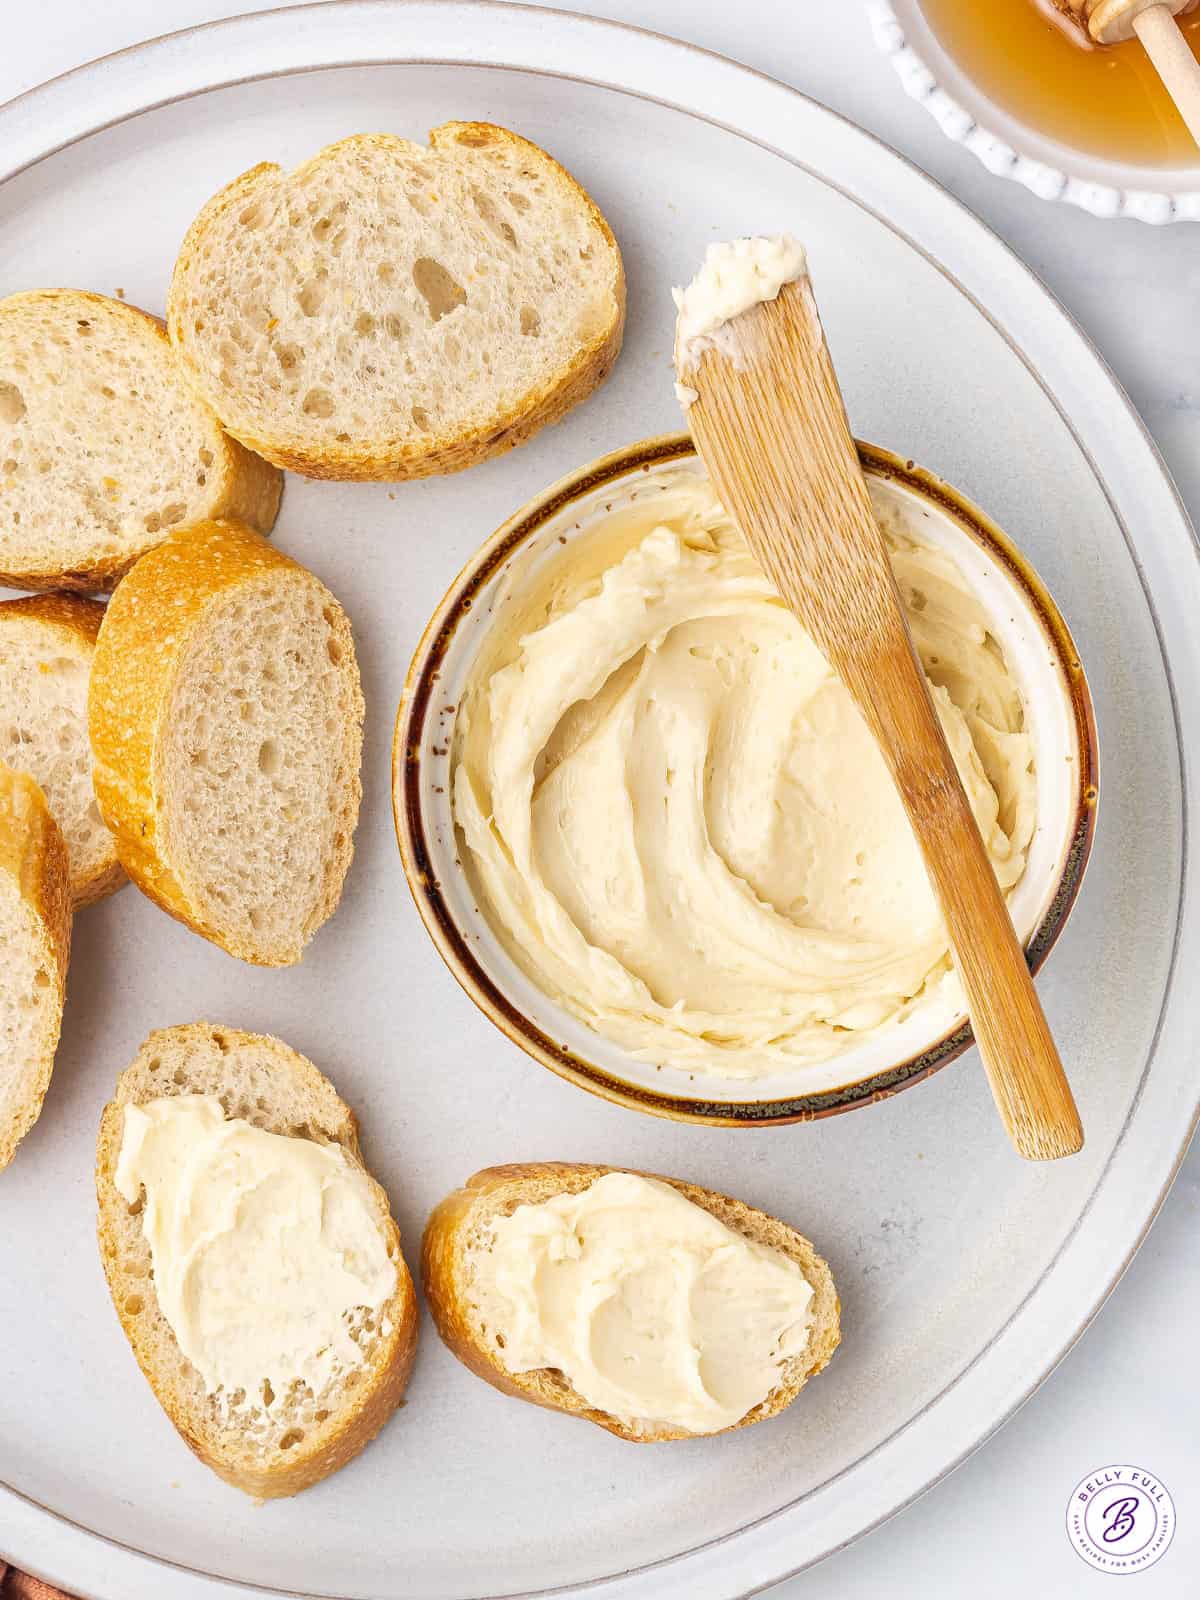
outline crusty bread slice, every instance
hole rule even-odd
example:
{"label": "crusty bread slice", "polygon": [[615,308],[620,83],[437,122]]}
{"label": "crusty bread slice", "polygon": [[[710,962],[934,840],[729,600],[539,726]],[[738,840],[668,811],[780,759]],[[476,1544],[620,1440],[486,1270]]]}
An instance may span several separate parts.
{"label": "crusty bread slice", "polygon": [[38,1118],[51,1077],[60,1029],[69,956],[72,917],[67,846],[35,780],[0,763],[0,1170],[9,1163],[18,1144]]}
{"label": "crusty bread slice", "polygon": [[128,304],[81,290],[52,289],[20,293],[0,301],[0,584],[25,589],[109,590],[140,555],[163,539],[172,526],[210,517],[237,517],[265,533],[274,523],[282,485],[279,472],[225,435],[211,409],[196,397],[182,378],[161,322]]}
{"label": "crusty bread slice", "polygon": [[87,693],[95,642],[104,613],[102,604],[73,595],[47,594],[0,602],[0,744],[14,767],[35,777],[65,838],[70,856],[72,897],[75,910],[102,898],[126,881],[112,834],[104,823],[95,799],[87,724]]}
{"label": "crusty bread slice", "polygon": [[338,1145],[350,1162],[365,1172],[355,1117],[322,1074],[310,1062],[277,1039],[198,1022],[151,1032],[131,1065],[119,1076],[114,1097],[102,1115],[97,1148],[98,1237],[103,1265],[118,1318],[144,1374],[167,1415],[198,1458],[234,1487],[261,1499],[297,1494],[347,1463],[374,1437],[401,1401],[415,1353],[418,1328],[416,1297],[385,1192],[372,1178],[371,1191],[398,1280],[394,1295],[378,1313],[357,1313],[350,1332],[366,1357],[359,1367],[335,1369],[325,1390],[312,1394],[297,1384],[268,1404],[243,1402],[231,1411],[205,1389],[202,1378],[182,1352],[157,1303],[149,1245],[142,1230],[140,1201],[131,1207],[116,1188],[114,1178],[124,1133],[124,1108],[162,1097],[203,1093],[218,1098],[227,1114],[274,1133]]}
{"label": "crusty bread slice", "polygon": [[178,532],[139,561],[110,600],[97,642],[88,698],[96,794],[103,817],[116,836],[118,856],[134,882],[164,909],[240,959],[270,967],[295,963],[312,934],[335,910],[350,862],[359,807],[363,704],[350,623],[336,599],[315,576],[247,527],[208,521]]}
{"label": "crusty bread slice", "polygon": [[388,134],[355,136],[331,145],[291,173],[264,162],[233,182],[204,206],[182,244],[168,300],[168,326],[176,351],[197,389],[231,433],[268,459],[313,477],[361,480],[404,479],[459,470],[519,445],[587,396],[606,376],[621,349],[626,286],[620,253],[606,220],[578,183],[540,147],[490,124],[451,122],[432,131],[428,148]]}
{"label": "crusty bread slice", "polygon": [[[511,1214],[521,1204],[537,1205],[559,1193],[579,1193],[606,1172],[625,1169],[563,1163],[530,1163],[484,1169],[439,1204],[426,1225],[422,1247],[422,1275],[427,1299],[442,1339],[461,1362],[495,1388],[546,1408],[585,1418],[629,1442],[655,1442],[695,1437],[692,1433],[668,1424],[645,1423],[638,1427],[588,1404],[560,1371],[552,1368],[514,1374],[503,1365],[495,1345],[482,1328],[472,1285],[495,1218]],[[674,1178],[641,1173],[668,1185],[734,1230],[795,1260],[813,1289],[811,1335],[804,1352],[785,1365],[781,1383],[733,1429],[777,1415],[794,1400],[808,1379],[824,1369],[840,1341],[840,1306],[828,1266],[806,1239],[787,1225],[735,1199]]]}

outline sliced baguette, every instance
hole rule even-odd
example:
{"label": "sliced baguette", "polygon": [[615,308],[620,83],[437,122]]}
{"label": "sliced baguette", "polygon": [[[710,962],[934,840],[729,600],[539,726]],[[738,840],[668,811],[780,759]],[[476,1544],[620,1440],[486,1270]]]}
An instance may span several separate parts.
{"label": "sliced baguette", "polygon": [[38,1118],[51,1077],[60,1031],[71,938],[71,901],[67,846],[35,780],[0,764],[0,1170],[10,1162],[18,1144]]}
{"label": "sliced baguette", "polygon": [[[695,1437],[692,1433],[669,1424],[647,1422],[632,1428],[627,1421],[588,1405],[561,1371],[549,1368],[514,1374],[503,1365],[493,1341],[484,1335],[471,1287],[481,1253],[486,1251],[490,1224],[523,1204],[536,1205],[560,1193],[579,1193],[606,1172],[625,1169],[563,1163],[532,1163],[484,1169],[439,1204],[426,1225],[422,1247],[422,1275],[427,1299],[441,1337],[456,1357],[496,1389],[549,1409],[579,1416],[630,1442],[655,1442]],[[805,1350],[784,1367],[782,1380],[762,1402],[732,1427],[739,1428],[775,1415],[790,1405],[809,1378],[825,1369],[840,1340],[840,1306],[829,1269],[807,1240],[785,1224],[737,1200],[677,1179],[642,1173],[668,1185],[732,1229],[795,1260],[814,1291],[811,1335]]]}
{"label": "sliced baguette", "polygon": [[247,527],[208,521],[178,532],[138,562],[109,603],[97,640],[89,698],[89,724],[96,794],[103,817],[115,836],[118,856],[135,884],[172,915],[242,960],[268,966],[290,965],[336,907],[350,862],[359,807],[363,705],[350,622],[336,599],[315,576]]}
{"label": "sliced baguette", "polygon": [[184,383],[161,322],[135,307],[82,290],[52,289],[20,293],[0,301],[0,584],[22,589],[110,590],[140,555],[161,541],[174,525],[212,517],[237,517],[264,532],[274,524],[281,490],[280,473],[224,434],[214,414]]}
{"label": "sliced baguette", "polygon": [[396,1293],[378,1313],[363,1316],[351,1331],[366,1356],[360,1367],[336,1371],[321,1393],[304,1393],[298,1385],[268,1405],[240,1405],[233,1414],[206,1390],[201,1376],[183,1354],[157,1303],[150,1253],[139,1214],[116,1189],[114,1178],[124,1133],[124,1108],[162,1097],[202,1093],[219,1099],[226,1113],[271,1132],[339,1146],[349,1161],[365,1172],[355,1117],[328,1081],[310,1062],[276,1038],[197,1023],[154,1031],[121,1077],[101,1119],[97,1151],[98,1238],[104,1270],[120,1324],[158,1401],[195,1455],[228,1483],[260,1499],[294,1495],[346,1464],[375,1436],[401,1402],[414,1356],[419,1325],[415,1295],[385,1191],[371,1178],[371,1193],[397,1274]]}
{"label": "sliced baguette", "polygon": [[95,642],[104,613],[104,605],[73,595],[47,594],[0,602],[0,747],[6,750],[13,766],[37,779],[65,838],[70,856],[72,897],[75,910],[100,899],[123,884],[126,876],[117,858],[115,842],[98,809],[92,784],[92,761],[87,728],[87,693]]}
{"label": "sliced baguette", "polygon": [[388,134],[358,135],[329,146],[291,173],[264,162],[233,182],[204,206],[183,242],[168,299],[168,326],[176,351],[195,388],[235,437],[271,461],[309,476],[351,480],[408,479],[463,469],[519,445],[585,398],[606,376],[621,349],[626,285],[619,249],[603,215],[576,181],[539,146],[492,124],[451,122],[432,131],[428,148]]}

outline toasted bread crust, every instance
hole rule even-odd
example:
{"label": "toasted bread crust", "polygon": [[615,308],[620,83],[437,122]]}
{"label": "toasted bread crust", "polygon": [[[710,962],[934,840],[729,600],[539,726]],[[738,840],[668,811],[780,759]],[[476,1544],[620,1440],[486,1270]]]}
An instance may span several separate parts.
{"label": "toasted bread crust", "polygon": [[[537,1204],[559,1193],[578,1193],[605,1173],[631,1169],[553,1162],[508,1165],[481,1170],[439,1204],[429,1218],[422,1241],[421,1270],[426,1296],[441,1337],[453,1354],[470,1370],[500,1391],[550,1409],[581,1417],[627,1441],[639,1444],[697,1437],[668,1423],[640,1430],[586,1403],[563,1374],[549,1370],[519,1374],[508,1372],[479,1338],[465,1290],[467,1242],[470,1227],[488,1214],[507,1214],[520,1204]],[[724,1433],[776,1415],[792,1402],[809,1378],[825,1369],[840,1340],[840,1306],[828,1266],[801,1235],[768,1215],[727,1196],[678,1179],[651,1173],[636,1174],[670,1185],[689,1200],[739,1232],[783,1251],[799,1264],[814,1291],[812,1331],[809,1344],[782,1381],[761,1403]]]}
{"label": "toasted bread crust", "polygon": [[[146,1040],[134,1062],[118,1078],[113,1100],[104,1108],[98,1136],[96,1170],[99,1250],[116,1313],[140,1367],[161,1406],[192,1452],[223,1480],[257,1499],[288,1497],[309,1488],[350,1461],[374,1437],[401,1403],[415,1355],[419,1322],[416,1295],[385,1193],[367,1170],[359,1147],[357,1119],[316,1067],[276,1038],[197,1023],[154,1031]],[[145,1318],[128,1312],[122,1286],[118,1219],[128,1206],[113,1181],[124,1132],[124,1108],[158,1096],[194,1092],[192,1085],[149,1079],[145,1067],[167,1041],[182,1042],[205,1034],[257,1045],[277,1059],[282,1071],[299,1086],[327,1102],[320,1129],[321,1137],[342,1147],[348,1161],[364,1172],[386,1220],[385,1233],[397,1273],[397,1290],[386,1309],[391,1331],[380,1339],[353,1394],[353,1400],[288,1451],[285,1462],[254,1471],[228,1460],[216,1438],[196,1429],[185,1416],[172,1377],[156,1359]],[[142,1295],[154,1296],[153,1278],[142,1282]],[[287,1134],[288,1127],[279,1124],[270,1130]]]}
{"label": "toasted bread crust", "polygon": [[[94,763],[94,784],[101,813],[115,837],[118,858],[134,883],[163,910],[238,958],[260,965],[290,964],[288,960],[269,959],[247,945],[232,941],[205,921],[168,856],[156,759],[178,670],[192,632],[203,627],[208,603],[271,572],[300,572],[317,584],[317,578],[250,528],[236,523],[209,521],[180,531],[141,558],[109,603],[96,646],[89,695],[89,731]],[[322,923],[335,909],[354,846],[347,834],[328,875],[329,886],[316,920]],[[329,595],[334,626],[347,659],[354,660],[353,638],[348,620],[334,596]]]}
{"label": "toasted bread crust", "polygon": [[0,762],[0,871],[12,876],[41,930],[40,952],[49,980],[42,1004],[53,1009],[55,1019],[47,1051],[39,1062],[30,1090],[21,1104],[6,1109],[0,1120],[0,1171],[10,1162],[18,1144],[38,1118],[52,1074],[60,1026],[70,954],[72,914],[69,860],[66,842],[48,808],[39,785],[27,774],[15,772]]}
{"label": "toasted bread crust", "polygon": [[[265,534],[269,532],[276,519],[284,482],[278,470],[223,431],[211,407],[204,406],[211,419],[207,446],[214,458],[208,476],[215,489],[211,516],[239,520]],[[65,591],[84,594],[111,592],[143,552],[140,548],[128,556],[118,557],[97,553],[94,559],[66,570],[48,570],[32,563],[0,572],[0,585],[19,589]],[[0,311],[19,313],[24,305],[65,299],[78,309],[101,308],[110,313],[115,307],[137,321],[170,351],[165,321],[136,306],[88,291],[59,288],[19,292],[0,301]]]}
{"label": "toasted bread crust", "polygon": [[[103,604],[73,594],[60,592],[30,595],[0,603],[0,627],[8,618],[30,618],[82,640],[90,648],[94,646],[105,611]],[[85,878],[72,874],[73,909],[77,911],[104,898],[124,885],[128,879],[113,846],[110,859],[100,864]]]}
{"label": "toasted bread crust", "polygon": [[73,593],[55,593],[51,592],[28,595],[0,602],[0,619],[9,616],[28,616],[49,624],[59,626],[94,646],[105,612],[104,603],[83,598]]}
{"label": "toasted bread crust", "polygon": [[[463,135],[523,149],[548,165],[556,181],[587,210],[590,219],[615,254],[618,266],[615,312],[611,323],[579,348],[551,379],[524,395],[519,403],[498,412],[485,426],[418,445],[401,432],[389,438],[358,440],[311,449],[299,435],[267,434],[234,417],[225,395],[207,380],[192,351],[184,314],[184,280],[203,249],[208,228],[231,210],[244,207],[256,189],[282,172],[277,163],[262,162],[230,183],[203,207],[183,240],[168,298],[167,326],[182,368],[198,395],[220,416],[227,433],[268,461],[311,478],[350,481],[399,481],[459,472],[519,446],[585,399],[608,375],[621,349],[626,311],[626,281],[619,249],[607,220],[577,180],[539,146],[502,127],[482,122],[449,122],[430,131],[429,146],[435,150],[460,142]],[[342,145],[363,144],[385,147],[403,142],[390,135],[357,135],[327,147],[295,170],[301,176]]]}

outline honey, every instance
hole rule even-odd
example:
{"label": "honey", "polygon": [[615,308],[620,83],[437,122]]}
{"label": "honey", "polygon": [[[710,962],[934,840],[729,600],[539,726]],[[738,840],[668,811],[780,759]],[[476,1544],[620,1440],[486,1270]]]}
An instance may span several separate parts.
{"label": "honey", "polygon": [[[987,97],[1027,126],[1076,149],[1112,159],[1154,166],[1199,165],[1200,153],[1138,40],[1105,47],[1088,46],[1073,25],[1053,12],[1048,0],[919,0],[926,19],[944,49]],[[1200,10],[1178,19],[1193,53],[1200,59],[1200,14]]]}

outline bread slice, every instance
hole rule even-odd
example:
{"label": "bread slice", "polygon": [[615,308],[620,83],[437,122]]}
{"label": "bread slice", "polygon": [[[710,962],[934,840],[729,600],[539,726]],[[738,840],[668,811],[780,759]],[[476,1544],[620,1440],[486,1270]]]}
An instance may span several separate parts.
{"label": "bread slice", "polygon": [[359,805],[363,704],[350,623],[338,602],[315,576],[244,525],[207,521],[178,532],[139,561],[108,604],[96,646],[89,697],[89,723],[96,795],[122,863],[135,883],[164,909],[240,959],[269,967],[296,963],[313,933],[335,910],[352,856]]}
{"label": "bread slice", "polygon": [[102,1262],[118,1318],[156,1398],[193,1452],[225,1481],[261,1499],[295,1495],[349,1462],[377,1433],[401,1402],[415,1352],[419,1324],[415,1295],[385,1191],[371,1178],[371,1192],[397,1275],[396,1292],[379,1313],[363,1313],[350,1331],[366,1357],[361,1366],[334,1371],[325,1390],[315,1394],[294,1387],[268,1404],[240,1405],[232,1413],[206,1391],[202,1378],[182,1352],[157,1303],[149,1244],[143,1234],[140,1203],[130,1206],[113,1183],[124,1134],[124,1108],[162,1097],[201,1094],[218,1097],[228,1117],[237,1117],[267,1131],[339,1146],[351,1163],[365,1172],[356,1119],[325,1077],[310,1062],[276,1038],[196,1022],[152,1032],[120,1079],[101,1119],[97,1151],[98,1235]]}
{"label": "bread slice", "polygon": [[[670,1424],[651,1423],[632,1428],[627,1421],[588,1405],[561,1371],[549,1368],[514,1374],[500,1362],[493,1342],[483,1333],[472,1287],[481,1252],[486,1251],[490,1224],[523,1204],[537,1205],[560,1193],[579,1193],[607,1172],[624,1169],[564,1163],[532,1163],[482,1169],[438,1206],[427,1223],[422,1244],[422,1275],[427,1299],[442,1339],[461,1362],[495,1388],[549,1409],[579,1416],[630,1442],[656,1442],[697,1436]],[[737,1200],[678,1179],[641,1173],[669,1186],[737,1232],[796,1261],[813,1290],[811,1335],[804,1351],[784,1366],[782,1380],[761,1403],[725,1432],[774,1416],[791,1404],[809,1378],[825,1369],[840,1340],[840,1306],[828,1266],[805,1238],[785,1224]]]}
{"label": "bread slice", "polygon": [[0,584],[23,589],[109,590],[140,555],[163,539],[172,526],[210,517],[236,517],[265,532],[274,524],[281,490],[280,473],[225,435],[212,411],[184,383],[159,320],[122,302],[81,290],[51,289],[19,293],[0,301]]}
{"label": "bread slice", "polygon": [[104,823],[93,793],[92,764],[87,725],[87,694],[95,641],[105,611],[102,604],[73,595],[47,594],[0,602],[0,744],[13,766],[37,779],[66,840],[70,857],[72,898],[75,910],[102,898],[125,882],[112,835]]}
{"label": "bread slice", "polygon": [[38,1118],[51,1076],[60,1030],[69,957],[72,916],[67,845],[35,780],[0,763],[0,1170],[10,1162],[18,1144]]}
{"label": "bread slice", "polygon": [[620,350],[625,310],[625,275],[613,232],[587,193],[544,150],[517,135],[486,123],[450,122],[432,131],[428,148],[385,133],[344,138],[288,174],[270,162],[251,169],[207,202],[184,240],[168,298],[168,325],[175,348],[196,389],[234,436],[273,462],[313,477],[357,480],[406,479],[463,469],[522,443],[586,397],[607,375]]}

